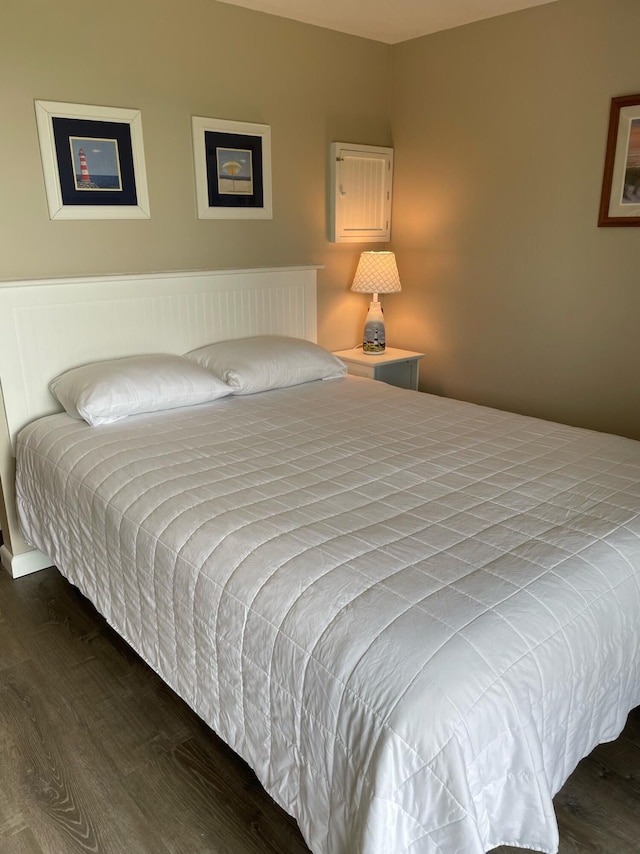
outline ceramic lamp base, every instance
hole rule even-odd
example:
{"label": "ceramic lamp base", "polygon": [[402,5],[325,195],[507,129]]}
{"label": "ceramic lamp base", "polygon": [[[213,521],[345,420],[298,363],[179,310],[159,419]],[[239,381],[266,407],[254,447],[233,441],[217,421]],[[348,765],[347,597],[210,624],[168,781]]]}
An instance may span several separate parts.
{"label": "ceramic lamp base", "polygon": [[382,308],[380,302],[371,300],[364,328],[363,343],[363,352],[367,354],[374,355],[385,352],[385,329]]}

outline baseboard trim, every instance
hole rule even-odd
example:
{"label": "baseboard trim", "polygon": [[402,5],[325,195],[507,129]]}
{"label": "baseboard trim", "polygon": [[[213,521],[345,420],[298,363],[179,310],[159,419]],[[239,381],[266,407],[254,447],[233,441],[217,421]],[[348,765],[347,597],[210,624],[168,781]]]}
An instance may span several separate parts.
{"label": "baseboard trim", "polygon": [[5,545],[0,546],[0,561],[2,565],[14,579],[27,575],[52,566],[53,562],[45,555],[36,549],[22,553],[14,556]]}

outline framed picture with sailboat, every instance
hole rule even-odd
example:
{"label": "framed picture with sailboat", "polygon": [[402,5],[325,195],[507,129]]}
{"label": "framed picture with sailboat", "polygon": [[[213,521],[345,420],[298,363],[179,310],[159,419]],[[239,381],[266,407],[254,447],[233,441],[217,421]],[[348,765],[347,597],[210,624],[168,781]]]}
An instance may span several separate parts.
{"label": "framed picture with sailboat", "polygon": [[193,116],[192,120],[197,210],[199,219],[272,219],[270,126],[265,125]]}

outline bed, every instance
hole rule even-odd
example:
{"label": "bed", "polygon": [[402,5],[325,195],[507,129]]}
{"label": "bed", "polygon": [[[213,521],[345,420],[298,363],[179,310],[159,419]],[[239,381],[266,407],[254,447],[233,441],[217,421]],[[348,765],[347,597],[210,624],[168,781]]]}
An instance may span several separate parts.
{"label": "bed", "polygon": [[[142,657],[255,771],[266,790],[297,822],[313,854],[478,854],[503,844],[554,852],[558,843],[552,798],[580,759],[600,742],[616,738],[640,696],[640,443],[345,376],[322,350],[317,360],[331,369],[282,384],[270,341],[302,342],[299,319],[284,330],[278,308],[268,326],[233,335],[232,372],[199,355],[210,334],[215,352],[226,336],[200,330],[180,352],[234,390],[197,404],[134,414],[94,426],[64,412],[35,413],[9,405],[7,421],[17,457],[16,510],[25,538],[87,596]],[[263,358],[250,346],[263,339]],[[59,366],[42,368],[50,381]]]}

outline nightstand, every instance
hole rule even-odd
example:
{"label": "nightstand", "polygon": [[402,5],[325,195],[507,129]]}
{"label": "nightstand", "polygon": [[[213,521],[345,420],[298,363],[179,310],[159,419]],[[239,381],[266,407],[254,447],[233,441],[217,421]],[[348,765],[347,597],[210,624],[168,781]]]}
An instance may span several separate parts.
{"label": "nightstand", "polygon": [[346,363],[350,375],[365,377],[385,382],[398,387],[414,390],[418,390],[418,362],[424,357],[423,353],[409,351],[387,347],[384,353],[376,355],[364,354],[362,348],[355,348],[332,353]]}

